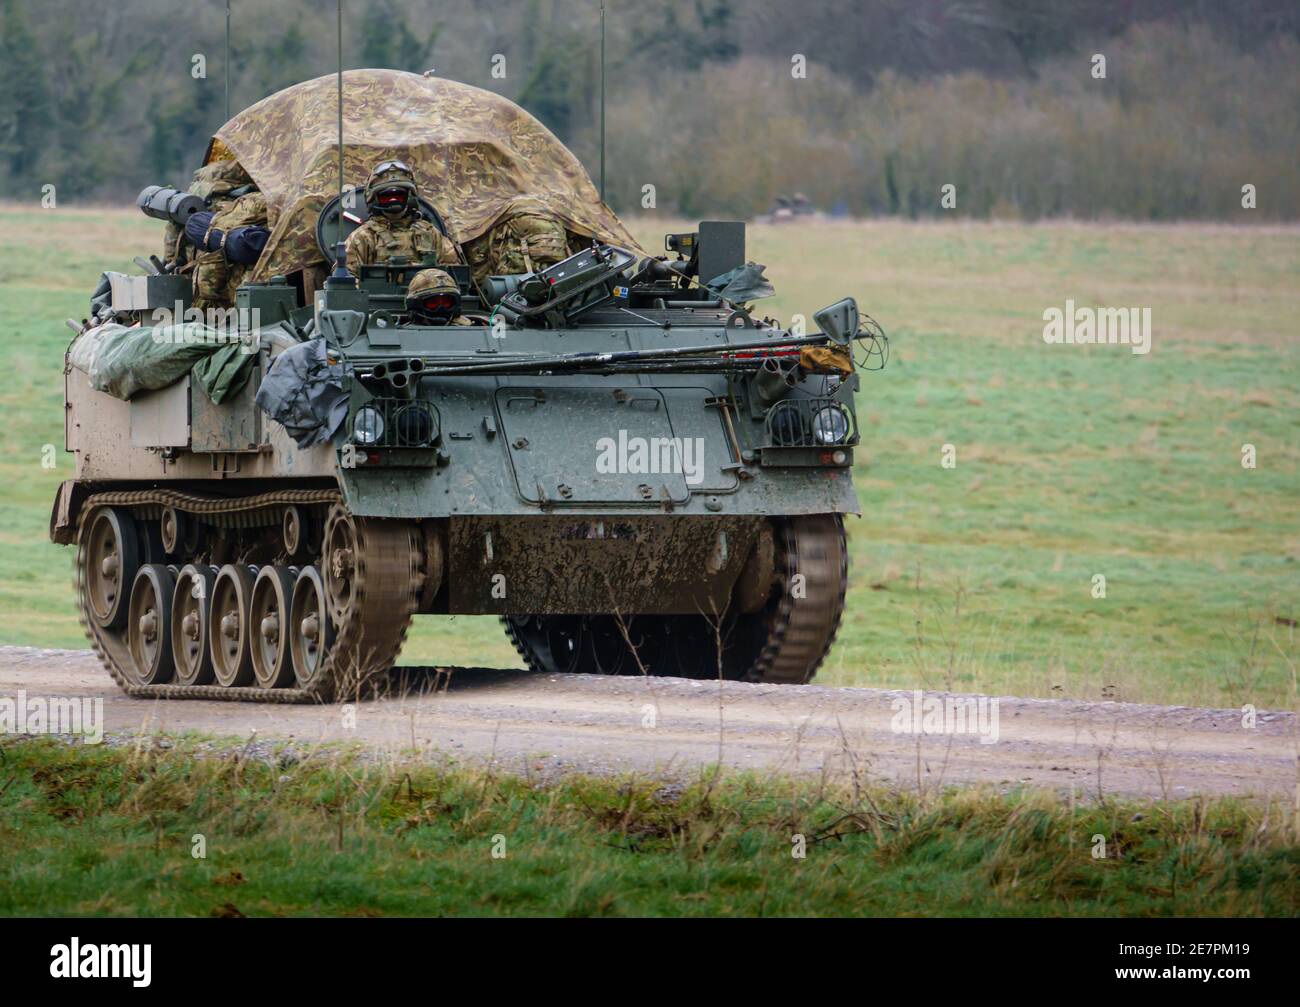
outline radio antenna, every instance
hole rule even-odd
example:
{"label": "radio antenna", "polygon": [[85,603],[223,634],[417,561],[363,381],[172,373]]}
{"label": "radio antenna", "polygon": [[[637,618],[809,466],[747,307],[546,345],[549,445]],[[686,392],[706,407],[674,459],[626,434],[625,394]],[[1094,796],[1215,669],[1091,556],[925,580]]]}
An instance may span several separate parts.
{"label": "radio antenna", "polygon": [[605,1],[601,0],[600,7],[600,193],[600,197],[603,203],[605,197],[606,153],[606,142],[605,103],[606,87],[605,28]]}
{"label": "radio antenna", "polygon": [[343,95],[342,0],[337,0],[336,9],[337,41],[337,132],[338,154],[338,193],[335,256],[335,270],[326,281],[326,286],[356,286],[356,281],[347,270],[345,258],[345,244],[343,238],[344,151],[343,146]]}
{"label": "radio antenna", "polygon": [[338,205],[336,242],[341,245],[343,241],[342,231],[343,227],[344,156],[343,147],[343,65],[342,42],[342,0],[337,0],[337,131],[338,153]]}
{"label": "radio antenna", "polygon": [[231,5],[230,0],[226,0],[225,11],[225,118],[226,123],[230,120],[230,81],[231,35]]}

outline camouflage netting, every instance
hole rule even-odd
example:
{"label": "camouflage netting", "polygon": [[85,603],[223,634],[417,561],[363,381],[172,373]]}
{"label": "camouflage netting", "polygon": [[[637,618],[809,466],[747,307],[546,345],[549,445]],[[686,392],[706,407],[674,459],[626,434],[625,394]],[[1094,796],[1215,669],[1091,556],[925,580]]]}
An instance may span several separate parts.
{"label": "camouflage netting", "polygon": [[[497,94],[457,82],[397,71],[368,69],[344,72],[344,182],[359,187],[377,162],[396,157],[411,166],[423,196],[437,208],[455,239],[462,243],[487,232],[517,195],[530,195],[541,201],[571,231],[642,251],[620,221],[604,203],[578,160],[553,134],[519,106]],[[338,190],[336,76],[330,75],[301,83],[265,98],[224,124],[210,144],[206,162],[233,155],[266,195],[272,234],[251,280],[256,281],[322,263],[314,228],[319,211]]]}

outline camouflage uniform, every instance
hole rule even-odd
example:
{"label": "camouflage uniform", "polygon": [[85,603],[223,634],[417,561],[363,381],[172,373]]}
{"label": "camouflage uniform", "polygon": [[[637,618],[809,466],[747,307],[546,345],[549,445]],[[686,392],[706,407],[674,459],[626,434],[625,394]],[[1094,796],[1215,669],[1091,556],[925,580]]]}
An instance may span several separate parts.
{"label": "camouflage uniform", "polygon": [[403,255],[410,263],[418,263],[431,254],[436,256],[436,261],[441,264],[454,264],[460,261],[454,244],[431,223],[423,218],[404,217],[395,221],[373,215],[349,236],[346,243],[346,262],[350,271],[356,273],[360,266],[386,262]]}
{"label": "camouflage uniform", "polygon": [[[200,309],[233,307],[236,291],[251,267],[228,262],[224,249],[197,253],[192,279],[193,306]],[[226,234],[233,228],[251,225],[265,225],[267,221],[267,204],[261,191],[252,191],[214,212],[208,230],[219,230]]]}
{"label": "camouflage uniform", "polygon": [[465,251],[476,283],[480,284],[490,275],[507,275],[533,272],[560,261],[570,254],[565,228],[540,201],[523,195],[510,200],[502,214],[486,233],[465,244]]}
{"label": "camouflage uniform", "polygon": [[[223,159],[204,165],[195,172],[188,192],[204,199],[212,212],[217,213],[233,204],[235,200],[229,197],[228,193],[242,186],[251,184],[252,180],[239,162],[229,159]],[[166,263],[176,263],[178,267],[184,265],[193,256],[194,250],[182,241],[183,227],[169,221],[165,229],[162,260]]]}

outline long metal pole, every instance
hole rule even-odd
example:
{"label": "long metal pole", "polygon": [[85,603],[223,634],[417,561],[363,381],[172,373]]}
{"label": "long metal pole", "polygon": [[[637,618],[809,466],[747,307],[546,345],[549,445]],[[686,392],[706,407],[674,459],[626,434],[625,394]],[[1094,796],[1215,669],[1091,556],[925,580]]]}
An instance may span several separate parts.
{"label": "long metal pole", "polygon": [[337,89],[338,191],[338,206],[336,243],[342,243],[344,174],[343,127],[343,79],[342,18],[342,0],[337,0]]}
{"label": "long metal pole", "polygon": [[231,49],[231,5],[230,0],[226,0],[225,17],[225,121],[228,122],[230,118],[230,71]]}
{"label": "long metal pole", "polygon": [[[702,356],[722,356],[763,352],[767,355],[781,355],[805,346],[823,346],[830,343],[829,337],[821,332],[800,337],[789,336],[759,341],[641,350],[555,354],[524,355],[508,360],[485,363],[458,364],[446,365],[433,357],[423,358],[425,366],[422,374],[429,376],[461,374],[530,373],[606,367],[613,365],[664,362]],[[761,363],[761,357],[741,357],[739,361],[754,360]]]}
{"label": "long metal pole", "polygon": [[605,47],[605,0],[601,0],[600,11],[600,69],[601,73],[600,88],[600,197],[603,202],[605,197],[606,163],[606,135],[605,112],[606,99],[605,94],[606,70]]}

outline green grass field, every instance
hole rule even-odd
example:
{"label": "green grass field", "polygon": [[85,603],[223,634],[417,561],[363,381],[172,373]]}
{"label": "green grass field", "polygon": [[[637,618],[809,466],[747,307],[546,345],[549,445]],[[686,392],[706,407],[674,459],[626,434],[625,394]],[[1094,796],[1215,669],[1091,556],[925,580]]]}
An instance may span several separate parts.
{"label": "green grass field", "polygon": [[[866,375],[858,405],[864,436],[856,471],[864,517],[850,520],[852,578],[844,627],[818,682],[1225,706],[1294,707],[1300,574],[1300,232],[1297,228],[983,223],[921,224],[882,222],[750,228],[750,257],[766,264],[779,295],[760,307],[785,321],[851,293],[891,334],[892,359],[884,373]],[[71,335],[61,320],[81,316],[101,268],[130,269],[130,255],[156,251],[160,228],[133,211],[27,210],[0,207],[0,412],[4,417],[0,478],[0,642],[60,646],[83,644],[71,604],[70,552],[45,540],[49,507],[58,481],[71,475],[71,458],[62,454],[61,356]],[[1042,340],[1043,310],[1069,300],[1091,306],[1151,308],[1154,348],[1144,357],[1118,346],[1049,346]],[[418,619],[403,662],[513,666],[517,661],[493,619]],[[634,228],[648,248],[680,222],[640,220]],[[1255,445],[1257,468],[1241,466],[1244,444]],[[940,465],[944,444],[955,447],[956,467]],[[1092,597],[1096,575],[1106,577],[1106,598]],[[55,445],[54,468],[42,467],[44,445]]]}
{"label": "green grass field", "polygon": [[867,789],[855,793],[788,779],[702,776],[687,787],[666,787],[653,781],[568,778],[545,787],[518,777],[397,762],[375,763],[320,749],[303,762],[242,760],[240,749],[195,759],[183,738],[176,748],[72,748],[46,740],[9,742],[3,746],[6,813],[0,820],[0,915],[653,915],[1286,916],[1300,912],[1300,865],[1287,810],[1220,800],[1149,807],[1120,802],[1083,806],[1043,793],[973,790],[923,795]]}

